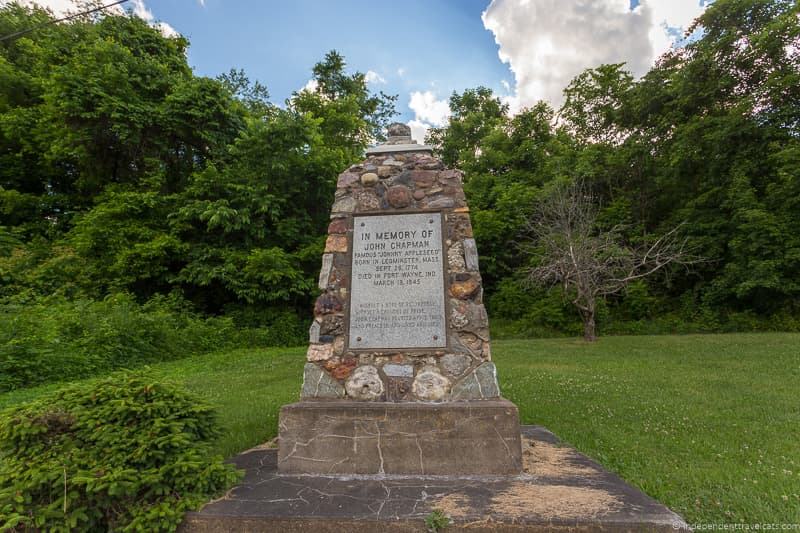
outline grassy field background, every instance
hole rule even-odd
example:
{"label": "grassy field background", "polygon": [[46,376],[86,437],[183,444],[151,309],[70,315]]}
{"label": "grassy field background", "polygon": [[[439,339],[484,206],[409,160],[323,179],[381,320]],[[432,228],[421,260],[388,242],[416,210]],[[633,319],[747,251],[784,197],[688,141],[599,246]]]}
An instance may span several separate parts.
{"label": "grassy field background", "polygon": [[[593,344],[571,339],[497,341],[492,345],[504,396],[518,404],[523,424],[542,424],[566,441],[684,516],[691,523],[800,523],[800,334],[734,334],[716,335],[606,337]],[[298,399],[305,348],[226,351],[153,366],[153,374],[181,382],[216,406],[226,433],[217,443],[215,450],[226,457],[276,436],[278,407]],[[52,385],[0,395],[0,408],[30,399],[58,386]]]}

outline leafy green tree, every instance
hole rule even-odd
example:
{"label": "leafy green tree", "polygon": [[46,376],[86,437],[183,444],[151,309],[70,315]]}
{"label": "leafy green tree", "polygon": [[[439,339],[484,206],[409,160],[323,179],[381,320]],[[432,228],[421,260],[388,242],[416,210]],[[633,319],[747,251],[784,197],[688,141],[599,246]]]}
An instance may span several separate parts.
{"label": "leafy green tree", "polygon": [[383,91],[376,95],[369,92],[364,74],[359,72],[347,75],[345,59],[337,52],[333,50],[326,54],[324,60],[313,67],[313,89],[294,92],[289,102],[292,108],[301,113],[307,113],[316,118],[321,119],[320,129],[327,142],[334,146],[345,148],[348,158],[359,159],[364,150],[372,141],[384,139],[384,129],[396,113],[394,106],[397,96],[386,95]]}

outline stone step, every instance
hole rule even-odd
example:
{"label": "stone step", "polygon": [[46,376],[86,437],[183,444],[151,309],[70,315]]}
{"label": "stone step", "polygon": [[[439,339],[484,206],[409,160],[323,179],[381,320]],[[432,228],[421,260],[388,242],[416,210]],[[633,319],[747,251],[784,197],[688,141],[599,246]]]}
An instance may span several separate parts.
{"label": "stone step", "polygon": [[681,517],[572,448],[561,444],[553,434],[540,426],[522,426],[524,472],[520,475],[502,476],[282,475],[277,470],[277,449],[255,448],[239,455],[231,461],[246,472],[244,479],[225,496],[208,504],[198,512],[188,513],[180,529],[184,532],[425,532],[425,518],[437,509],[450,516],[454,522],[445,531],[495,532],[572,531],[590,532],[689,531],[688,527]]}

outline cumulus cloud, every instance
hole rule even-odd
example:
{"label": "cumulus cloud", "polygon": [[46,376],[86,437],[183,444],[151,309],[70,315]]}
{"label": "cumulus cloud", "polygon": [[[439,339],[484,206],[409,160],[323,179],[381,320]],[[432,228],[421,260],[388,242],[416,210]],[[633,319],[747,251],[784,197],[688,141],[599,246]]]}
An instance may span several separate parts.
{"label": "cumulus cloud", "polygon": [[508,64],[515,78],[514,94],[505,100],[513,109],[532,105],[541,98],[557,106],[562,102],[562,90],[577,75],[585,69],[605,63],[625,62],[634,75],[641,76],[651,67],[657,57],[666,51],[704,9],[703,0],[642,0],[635,9],[630,9],[630,0],[493,0],[482,16],[484,26],[494,34],[500,59]]}
{"label": "cumulus cloud", "polygon": [[156,22],[152,11],[146,7],[143,0],[133,0],[133,14],[142,19],[152,26],[158,29],[165,37],[174,37],[180,34],[171,26],[168,23],[160,21]]}
{"label": "cumulus cloud", "polygon": [[[26,6],[31,6],[36,5],[43,8],[49,9],[55,16],[60,18],[78,13],[87,9],[73,0],[21,0],[20,3]],[[160,21],[156,21],[152,12],[145,4],[143,0],[133,0],[132,5],[133,9],[132,14],[144,20],[149,24],[160,31],[165,37],[173,37],[179,34],[172,26],[165,22]],[[104,10],[110,13],[121,14],[126,13],[121,5],[116,5]],[[0,0],[0,6],[8,4],[12,0]]]}
{"label": "cumulus cloud", "polygon": [[417,140],[420,144],[424,143],[425,137],[429,128],[432,126],[424,122],[414,119],[407,122],[407,124],[411,130],[411,135],[412,139]]}
{"label": "cumulus cloud", "polygon": [[302,91],[315,92],[317,89],[319,85],[317,81],[317,80],[312,78],[307,81],[307,83],[299,90]]}
{"label": "cumulus cloud", "polygon": [[447,100],[438,99],[435,93],[431,91],[415,91],[410,94],[409,108],[415,113],[415,117],[407,123],[411,129],[412,133],[412,138],[419,142],[423,142],[428,129],[433,126],[442,126],[446,123],[450,113],[449,105]]}
{"label": "cumulus cloud", "polygon": [[421,91],[415,91],[410,94],[409,106],[415,113],[415,119],[427,122],[435,126],[442,126],[446,121],[450,114],[449,105],[447,101],[438,99],[432,91],[419,92]]}
{"label": "cumulus cloud", "polygon": [[381,75],[374,71],[368,70],[365,75],[365,79],[367,83],[372,83],[387,84],[386,80]]}

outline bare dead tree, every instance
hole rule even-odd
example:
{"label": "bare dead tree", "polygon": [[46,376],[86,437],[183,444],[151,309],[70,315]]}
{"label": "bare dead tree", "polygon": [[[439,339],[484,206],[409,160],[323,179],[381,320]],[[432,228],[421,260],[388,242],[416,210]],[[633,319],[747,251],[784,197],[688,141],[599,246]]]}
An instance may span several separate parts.
{"label": "bare dead tree", "polygon": [[598,202],[586,187],[578,183],[574,185],[558,187],[550,196],[543,200],[528,225],[530,240],[522,247],[526,252],[541,257],[538,265],[530,267],[526,273],[528,283],[542,286],[561,285],[565,294],[570,296],[582,319],[585,341],[596,341],[596,312],[598,300],[623,291],[632,281],[646,277],[670,265],[688,265],[701,260],[688,252],[686,240],[679,236],[680,225],[646,244],[637,245],[627,244],[623,236],[625,226],[618,225],[604,232],[597,228]]}

